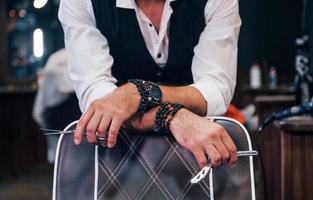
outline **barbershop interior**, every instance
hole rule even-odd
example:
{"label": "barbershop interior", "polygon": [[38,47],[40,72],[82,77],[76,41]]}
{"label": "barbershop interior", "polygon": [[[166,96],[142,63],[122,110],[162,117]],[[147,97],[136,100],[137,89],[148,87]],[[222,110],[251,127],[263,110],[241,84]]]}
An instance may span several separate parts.
{"label": "barbershop interior", "polygon": [[[71,42],[64,42],[71,34],[66,35],[58,16],[60,4],[72,4],[73,0],[0,0],[0,179],[0,200],[11,200],[128,199],[153,199],[157,200],[170,199],[186,199],[199,200],[206,199],[313,200],[313,22],[313,0],[230,0],[238,5],[241,21],[240,34],[235,40],[237,49],[224,44],[222,49],[214,46],[210,51],[221,51],[213,55],[239,51],[237,61],[227,62],[231,64],[237,63],[236,86],[226,112],[218,116],[207,116],[207,120],[222,125],[238,149],[236,167],[229,167],[226,162],[221,162],[220,166],[214,166],[209,154],[206,165],[199,167],[193,153],[186,148],[170,132],[158,135],[145,135],[139,131],[129,131],[123,125],[118,134],[116,147],[110,149],[102,145],[106,138],[98,136],[96,130],[96,143],[89,143],[85,136],[80,146],[74,145],[73,140],[76,125],[82,114],[78,96],[75,92],[79,84],[74,85],[69,76],[69,65],[76,65],[76,60],[68,61],[68,51],[75,51]],[[193,5],[206,5],[205,9],[213,9],[215,4],[221,7],[214,12],[223,12],[223,0],[192,1],[186,0],[166,1],[173,5],[173,14],[181,12],[182,5],[192,4],[184,8],[191,13]],[[137,87],[143,103],[144,93],[158,84],[152,84],[151,88],[140,90],[140,83]],[[107,5],[101,1],[92,0],[94,5]],[[138,8],[141,1],[125,0],[119,2],[137,2]],[[98,16],[102,9],[96,8],[94,13]],[[197,26],[198,22],[190,20],[189,24]],[[95,57],[91,57],[85,64],[92,63]],[[207,69],[216,60],[208,61]],[[176,106],[170,113],[183,108]],[[80,55],[71,53],[72,58]],[[217,37],[216,42],[224,36]],[[137,52],[135,44],[132,49]],[[82,50],[88,53],[89,48]],[[224,75],[218,72],[215,76]],[[117,54],[124,56],[125,52]],[[217,77],[212,79],[222,80]],[[108,42],[114,42],[114,38]]]}

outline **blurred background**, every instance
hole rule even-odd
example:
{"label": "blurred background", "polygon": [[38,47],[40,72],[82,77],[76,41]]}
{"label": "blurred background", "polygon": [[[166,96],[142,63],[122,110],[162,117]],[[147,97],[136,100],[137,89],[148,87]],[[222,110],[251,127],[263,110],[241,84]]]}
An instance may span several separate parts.
{"label": "blurred background", "polygon": [[[38,127],[46,128],[63,129],[65,125],[80,116],[76,98],[66,76],[67,61],[64,46],[62,28],[57,18],[59,0],[0,0],[0,135],[0,199],[51,199],[54,152],[57,138],[44,138]],[[239,48],[237,86],[232,106],[226,115],[237,119],[244,123],[250,132],[254,145],[256,145],[255,133],[261,121],[269,114],[297,104],[306,103],[299,96],[299,87],[295,81],[297,74],[297,67],[304,65],[308,68],[308,72],[312,72],[312,62],[300,61],[295,58],[309,58],[313,56],[313,0],[240,0],[240,12],[243,24],[241,30]],[[263,168],[259,158],[255,159],[257,195],[258,199],[305,199],[313,199],[312,191],[303,187],[296,188],[289,183],[302,182],[313,175],[308,169],[313,166],[313,144],[312,140],[313,132],[311,119],[304,118],[294,122],[298,128],[304,120],[304,128],[294,130],[286,129],[280,124],[273,124],[269,126],[260,141],[262,147],[261,152],[265,163]],[[294,177],[293,169],[300,170],[299,176]],[[310,196],[296,197],[305,193]],[[313,85],[308,84],[311,92]],[[297,134],[296,140],[292,137]]]}

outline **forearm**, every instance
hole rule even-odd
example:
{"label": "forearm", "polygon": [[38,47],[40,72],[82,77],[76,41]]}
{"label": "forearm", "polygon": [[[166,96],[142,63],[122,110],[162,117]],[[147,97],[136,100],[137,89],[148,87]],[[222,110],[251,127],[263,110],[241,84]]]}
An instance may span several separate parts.
{"label": "forearm", "polygon": [[[176,103],[180,104],[184,106],[186,111],[188,110],[199,115],[205,116],[207,107],[206,101],[202,95],[199,90],[191,86],[177,87],[159,86],[162,91],[162,103]],[[154,121],[157,112],[160,106],[157,106],[152,108],[147,112],[144,113],[138,112],[128,120],[125,122],[125,127],[133,128],[140,131],[149,131],[153,129],[155,125]]]}
{"label": "forearm", "polygon": [[182,105],[187,109],[201,116],[205,116],[207,112],[207,104],[205,99],[201,93],[195,88],[191,86],[179,87],[175,87],[161,86],[162,93],[163,97],[162,98],[162,102],[177,103]]}
{"label": "forearm", "polygon": [[[148,132],[152,130],[155,126],[155,120],[158,109],[159,111],[160,106],[153,108],[147,112],[145,113],[138,113],[130,118],[124,125],[125,128],[135,129],[135,130],[144,132]],[[185,115],[180,113],[192,113],[183,107],[182,109],[178,111],[177,116],[175,114],[175,120],[176,118],[179,119],[184,118]],[[179,122],[182,120],[178,120]],[[171,127],[169,127],[171,131]]]}

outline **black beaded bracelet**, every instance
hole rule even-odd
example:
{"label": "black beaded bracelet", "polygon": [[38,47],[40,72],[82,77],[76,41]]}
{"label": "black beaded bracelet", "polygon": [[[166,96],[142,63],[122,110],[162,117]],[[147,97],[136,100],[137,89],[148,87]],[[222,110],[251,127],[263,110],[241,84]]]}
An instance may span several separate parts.
{"label": "black beaded bracelet", "polygon": [[172,107],[172,109],[168,118],[167,119],[166,124],[166,128],[168,131],[169,133],[169,129],[170,123],[173,118],[179,110],[183,108],[183,106],[179,104],[173,104]]}
{"label": "black beaded bracelet", "polygon": [[148,95],[145,88],[144,81],[137,79],[131,79],[127,82],[132,83],[133,83],[137,88],[140,94],[141,98],[139,107],[139,111],[143,112],[147,112],[149,110],[148,99]]}
{"label": "black beaded bracelet", "polygon": [[169,130],[170,123],[173,118],[180,109],[184,107],[183,106],[179,104],[162,103],[159,109],[156,114],[155,121],[154,119],[155,124],[154,131],[161,133],[160,132],[167,134],[170,133],[170,128]]}
{"label": "black beaded bracelet", "polygon": [[154,122],[155,122],[155,124],[154,131],[159,132],[164,132],[165,126],[165,121],[170,111],[169,112],[168,106],[170,106],[170,104],[168,103],[162,103],[156,114]]}

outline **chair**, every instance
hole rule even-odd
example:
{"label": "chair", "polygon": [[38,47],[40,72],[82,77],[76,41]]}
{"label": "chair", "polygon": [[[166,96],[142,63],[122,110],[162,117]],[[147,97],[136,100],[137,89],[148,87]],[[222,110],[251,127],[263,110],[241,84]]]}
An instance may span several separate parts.
{"label": "chair", "polygon": [[[79,146],[74,145],[72,135],[62,135],[59,140],[54,171],[53,200],[70,200],[68,199],[83,200],[132,200],[136,199],[159,200],[173,200],[179,199],[183,200],[194,199],[198,200],[209,199],[238,199],[242,200],[249,199],[255,200],[254,170],[252,157],[240,157],[235,168],[230,168],[226,165],[211,171],[213,172],[198,184],[191,185],[190,179],[200,171],[196,161],[191,153],[176,143],[174,139],[170,137],[152,135],[121,131],[116,145],[114,149],[109,149],[91,145],[85,141]],[[228,118],[216,117],[217,118],[209,118],[222,125],[230,135],[240,151],[245,150],[252,150],[250,138],[245,128],[240,124],[234,120]],[[75,121],[65,128],[65,130],[75,129],[76,123]]]}

